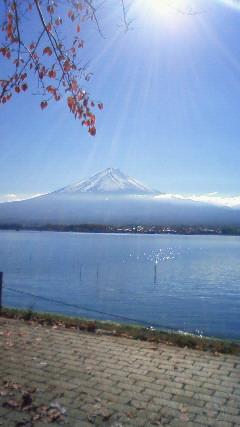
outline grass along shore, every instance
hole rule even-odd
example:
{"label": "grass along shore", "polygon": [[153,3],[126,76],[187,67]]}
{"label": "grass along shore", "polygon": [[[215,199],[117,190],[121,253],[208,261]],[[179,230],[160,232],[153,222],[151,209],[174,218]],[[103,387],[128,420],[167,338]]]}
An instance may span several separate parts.
{"label": "grass along shore", "polygon": [[112,335],[137,340],[141,340],[156,343],[160,343],[204,351],[212,352],[217,356],[219,353],[240,355],[240,341],[225,340],[209,337],[202,337],[191,334],[171,331],[147,328],[139,325],[124,324],[107,321],[92,320],[76,317],[71,317],[50,313],[36,312],[28,309],[24,310],[3,307],[0,313],[1,317],[23,320],[27,322],[37,323],[42,325],[70,329],[74,329],[99,334]]}

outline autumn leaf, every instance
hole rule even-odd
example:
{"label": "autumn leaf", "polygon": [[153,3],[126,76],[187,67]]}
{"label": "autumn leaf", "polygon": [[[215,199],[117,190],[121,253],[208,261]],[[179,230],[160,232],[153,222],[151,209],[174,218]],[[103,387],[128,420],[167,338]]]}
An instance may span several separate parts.
{"label": "autumn leaf", "polygon": [[76,80],[74,79],[73,78],[71,85],[71,89],[74,93],[75,92],[78,90],[78,85]]}
{"label": "autumn leaf", "polygon": [[22,397],[21,408],[26,408],[30,406],[31,406],[32,402],[32,398],[30,394],[31,393],[25,392]]}
{"label": "autumn leaf", "polygon": [[[55,0],[47,1],[45,6],[34,0],[27,0],[27,3],[9,0],[3,14],[1,29],[4,34],[3,42],[0,46],[0,55],[11,68],[7,78],[0,80],[0,104],[4,104],[9,101],[14,93],[18,94],[26,92],[29,87],[28,81],[34,77],[38,88],[41,92],[42,98],[39,102],[41,110],[47,109],[50,100],[58,101],[67,96],[67,105],[74,117],[81,122],[92,136],[96,135],[96,120],[92,110],[96,107],[102,111],[104,104],[94,102],[82,87],[81,81],[90,79],[91,73],[82,65],[79,56],[79,49],[84,47],[84,42],[79,35],[85,18],[94,19],[87,1],[69,1],[70,7],[64,10],[60,8]],[[35,19],[37,37],[26,38],[23,30],[25,25],[21,18],[31,10],[35,10],[36,3],[41,4],[45,11],[45,21]],[[58,28],[68,16],[73,23],[73,37],[69,34],[61,35]],[[61,13],[66,14],[61,17]],[[8,345],[12,345],[9,341]]]}
{"label": "autumn leaf", "polygon": [[47,8],[47,10],[49,13],[50,14],[54,14],[54,7],[51,5],[50,4]]}
{"label": "autumn leaf", "polygon": [[72,67],[70,61],[68,60],[66,60],[63,65],[63,68],[65,72],[66,72],[70,71]]}
{"label": "autumn leaf", "polygon": [[46,101],[42,101],[40,105],[42,110],[46,108],[48,106],[48,102]]}
{"label": "autumn leaf", "polygon": [[52,55],[52,51],[51,47],[48,46],[44,48],[43,53],[44,54],[48,54],[46,55],[50,56]]}
{"label": "autumn leaf", "polygon": [[51,78],[56,78],[56,71],[52,70],[51,69],[48,73],[48,76]]}
{"label": "autumn leaf", "polygon": [[12,399],[10,400],[9,400],[3,403],[2,406],[8,408],[14,409],[19,407],[19,402],[15,401],[17,400]]}
{"label": "autumn leaf", "polygon": [[55,23],[55,24],[59,26],[60,25],[61,25],[63,21],[62,20],[60,17],[56,18]]}
{"label": "autumn leaf", "polygon": [[90,127],[88,131],[90,134],[90,135],[95,136],[96,134],[96,129],[93,125],[93,127]]}

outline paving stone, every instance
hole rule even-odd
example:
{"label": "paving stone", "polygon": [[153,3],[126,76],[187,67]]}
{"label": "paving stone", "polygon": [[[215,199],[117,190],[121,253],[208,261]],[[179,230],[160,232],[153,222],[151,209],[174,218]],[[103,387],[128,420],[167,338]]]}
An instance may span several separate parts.
{"label": "paving stone", "polygon": [[[24,388],[36,388],[33,399],[36,406],[47,405],[56,402],[67,411],[61,424],[71,427],[87,427],[91,426],[110,427],[149,427],[154,426],[187,427],[238,427],[240,423],[240,358],[236,356],[219,355],[217,359],[212,354],[160,344],[153,344],[110,335],[94,334],[62,328],[53,328],[25,322],[0,318],[0,393],[0,427],[14,427],[18,421],[30,419],[30,414],[11,408],[4,407],[4,402],[11,398],[22,396],[20,390],[11,389],[11,396],[4,395],[5,386],[4,381],[10,381],[7,387],[16,384]],[[59,422],[49,423],[44,419],[35,423],[35,427],[60,426]]]}

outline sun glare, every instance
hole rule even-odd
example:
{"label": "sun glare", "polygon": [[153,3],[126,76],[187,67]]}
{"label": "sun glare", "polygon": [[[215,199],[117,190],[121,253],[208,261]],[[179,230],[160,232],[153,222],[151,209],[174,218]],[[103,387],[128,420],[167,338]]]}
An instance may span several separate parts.
{"label": "sun glare", "polygon": [[141,0],[136,2],[139,14],[146,16],[152,21],[156,21],[157,23],[161,22],[168,26],[169,28],[178,30],[177,29],[180,25],[184,24],[185,20],[184,18],[193,12],[193,2],[190,0],[149,0],[146,2],[145,0]]}
{"label": "sun glare", "polygon": [[231,7],[236,9],[240,10],[240,2],[237,0],[222,0],[222,2]]}

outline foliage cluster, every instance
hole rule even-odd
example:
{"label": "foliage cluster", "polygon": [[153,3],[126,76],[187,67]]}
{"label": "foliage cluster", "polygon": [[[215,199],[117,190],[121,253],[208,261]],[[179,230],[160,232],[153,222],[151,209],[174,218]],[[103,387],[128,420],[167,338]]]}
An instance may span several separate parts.
{"label": "foliage cluster", "polygon": [[29,88],[30,82],[34,81],[37,88],[37,95],[41,96],[40,106],[42,110],[46,109],[50,101],[56,101],[65,100],[70,111],[76,119],[80,120],[83,126],[86,126],[90,135],[96,135],[96,117],[94,113],[95,108],[103,110],[103,104],[90,99],[89,95],[83,87],[84,82],[89,80],[91,75],[81,61],[81,51],[84,47],[84,41],[81,36],[82,26],[86,21],[94,21],[100,31],[96,15],[95,0],[3,0],[2,22],[0,24],[0,55],[5,62],[6,69],[5,76],[0,76],[0,104],[4,104],[11,100],[14,95],[26,92]]}

